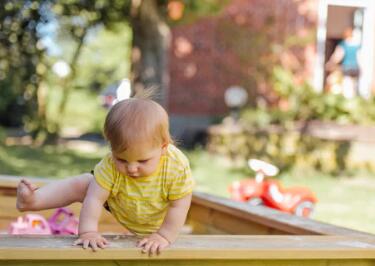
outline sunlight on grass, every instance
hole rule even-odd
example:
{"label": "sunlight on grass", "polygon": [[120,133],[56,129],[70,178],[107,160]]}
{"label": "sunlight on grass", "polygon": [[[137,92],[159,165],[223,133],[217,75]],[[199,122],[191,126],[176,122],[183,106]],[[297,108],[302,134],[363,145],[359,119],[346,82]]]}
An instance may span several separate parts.
{"label": "sunlight on grass", "polygon": [[63,116],[58,113],[57,107],[61,97],[61,91],[57,90],[51,90],[49,97],[48,112],[49,118],[53,121],[62,120],[63,127],[66,129],[73,128],[79,132],[95,132],[99,133],[101,132],[107,110],[101,106],[99,101],[98,94],[90,92],[86,90],[74,90],[72,91],[66,106],[66,111]]}
{"label": "sunlight on grass", "polygon": [[373,222],[375,219],[375,212],[372,210],[375,205],[375,178],[372,176],[361,175],[353,177],[333,177],[304,170],[302,176],[302,171],[296,172],[289,174],[283,175],[282,179],[284,186],[307,186],[315,192],[319,201],[314,212],[313,218],[322,221],[355,229],[375,233],[375,226]]}
{"label": "sunlight on grass", "polygon": [[[2,143],[1,138],[5,140],[5,130],[0,130],[0,174],[18,175],[45,177],[60,178],[90,171],[108,150],[106,147],[100,148],[93,152],[85,151],[77,146],[83,146],[75,141],[72,146],[67,144],[56,146],[49,145],[37,148],[22,145],[6,146]],[[53,121],[62,120],[63,132],[71,131],[77,134],[76,138],[83,133],[101,133],[104,120],[107,110],[100,105],[98,95],[87,90],[73,90],[66,105],[66,113],[62,115],[58,113],[58,106],[61,96],[61,90],[54,89],[50,91],[48,98],[48,117]]]}
{"label": "sunlight on grass", "polygon": [[8,147],[0,145],[0,174],[9,175],[24,176],[62,178],[68,176],[76,175],[85,172],[89,172],[98,163],[108,150],[105,146],[94,153],[85,153],[72,149],[68,149],[62,146],[47,146],[40,148],[34,148],[27,146],[12,146]]}
{"label": "sunlight on grass", "polygon": [[227,188],[229,184],[236,180],[245,178],[251,172],[244,168],[236,168],[232,167],[227,159],[212,155],[202,150],[197,150],[192,152],[186,152],[191,164],[193,175],[196,181],[196,188],[197,190],[221,196],[229,197],[229,194]]}

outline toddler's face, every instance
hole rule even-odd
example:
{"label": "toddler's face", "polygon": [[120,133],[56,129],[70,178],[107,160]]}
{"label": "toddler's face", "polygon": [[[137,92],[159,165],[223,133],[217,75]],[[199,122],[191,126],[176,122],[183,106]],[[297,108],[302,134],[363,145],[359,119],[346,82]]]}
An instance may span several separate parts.
{"label": "toddler's face", "polygon": [[130,148],[120,153],[112,153],[115,164],[118,171],[128,176],[135,178],[147,176],[151,175],[152,173],[156,171],[162,155],[164,154],[166,149],[166,145],[164,146],[150,148],[148,145],[134,145],[135,147]]}

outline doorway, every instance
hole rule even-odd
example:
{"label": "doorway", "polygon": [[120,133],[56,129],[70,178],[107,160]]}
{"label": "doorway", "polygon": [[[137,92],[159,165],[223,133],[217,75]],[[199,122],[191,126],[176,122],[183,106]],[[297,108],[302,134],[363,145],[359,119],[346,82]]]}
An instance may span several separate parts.
{"label": "doorway", "polygon": [[374,74],[374,51],[375,47],[374,38],[375,29],[374,10],[374,2],[371,0],[321,0],[319,3],[319,18],[317,36],[317,59],[315,69],[314,86],[317,91],[323,91],[326,86],[328,72],[324,66],[332,54],[335,48],[343,40],[343,33],[348,27],[352,28],[356,39],[357,37],[361,47],[361,54],[366,56],[359,57],[361,71],[358,77],[357,89],[357,95],[366,98],[371,97],[371,90],[372,78]]}

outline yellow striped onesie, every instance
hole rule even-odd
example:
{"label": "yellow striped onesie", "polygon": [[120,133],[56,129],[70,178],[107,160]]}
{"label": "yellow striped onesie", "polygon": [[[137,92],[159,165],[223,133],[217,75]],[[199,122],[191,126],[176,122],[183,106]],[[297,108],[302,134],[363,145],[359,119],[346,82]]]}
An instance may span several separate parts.
{"label": "yellow striped onesie", "polygon": [[193,186],[193,181],[188,160],[182,152],[171,143],[168,147],[166,154],[161,157],[157,170],[152,175],[144,177],[133,178],[123,174],[117,170],[113,161],[111,153],[107,154],[95,167],[94,172],[95,179],[99,185],[110,192],[107,202],[111,212],[118,221],[131,232],[142,235],[156,232],[162,224],[168,208],[169,202],[175,200],[182,198],[192,192]]}

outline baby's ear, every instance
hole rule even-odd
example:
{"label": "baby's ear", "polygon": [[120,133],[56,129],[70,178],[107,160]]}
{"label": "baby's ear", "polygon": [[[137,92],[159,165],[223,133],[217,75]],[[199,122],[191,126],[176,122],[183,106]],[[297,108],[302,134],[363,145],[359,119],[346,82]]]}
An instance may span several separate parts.
{"label": "baby's ear", "polygon": [[163,145],[162,143],[162,154],[165,155],[167,151],[168,143],[164,143]]}

